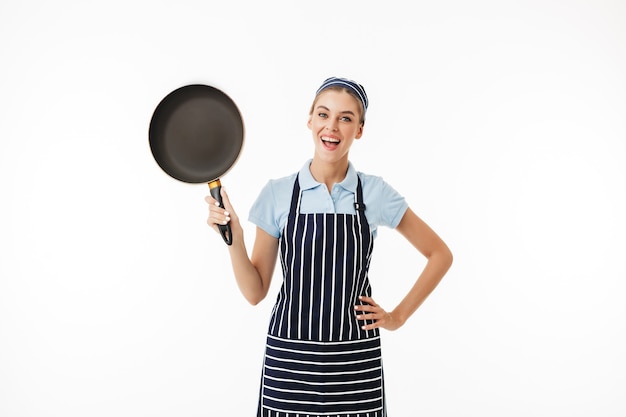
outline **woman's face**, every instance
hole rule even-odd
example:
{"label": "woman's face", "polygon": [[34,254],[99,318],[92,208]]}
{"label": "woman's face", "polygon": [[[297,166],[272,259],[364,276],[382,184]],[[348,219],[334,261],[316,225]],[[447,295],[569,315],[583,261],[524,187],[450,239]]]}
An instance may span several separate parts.
{"label": "woman's face", "polygon": [[362,137],[363,126],[360,122],[361,112],[357,99],[345,91],[327,90],[319,94],[313,108],[307,124],[312,133],[315,146],[315,156],[330,162],[334,162],[347,159],[349,150],[354,140]]}

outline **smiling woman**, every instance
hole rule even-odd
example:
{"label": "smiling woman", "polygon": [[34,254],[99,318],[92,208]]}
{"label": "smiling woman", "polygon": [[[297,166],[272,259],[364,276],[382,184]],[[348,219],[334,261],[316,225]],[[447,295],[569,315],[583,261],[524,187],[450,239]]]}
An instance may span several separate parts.
{"label": "smiling woman", "polygon": [[[244,297],[252,304],[257,304],[267,296],[276,261],[279,255],[284,279],[270,316],[257,416],[286,417],[290,415],[353,417],[387,417],[380,329],[395,330],[402,326],[436,287],[451,265],[452,255],[446,244],[409,207],[404,198],[380,177],[358,172],[349,160],[349,152],[354,141],[362,137],[368,98],[362,85],[348,79],[332,77],[325,80],[316,93],[307,122],[314,142],[314,154],[297,173],[268,182],[251,209],[248,219],[257,226],[256,238],[251,256],[247,254],[241,223],[226,193],[222,190],[224,208],[211,196],[205,197],[209,207],[208,224],[216,229],[230,221],[234,243],[228,248],[235,278]],[[377,228],[383,226],[398,230],[416,250],[427,258],[426,266],[410,290],[394,309],[386,310],[374,300],[368,274]]]}

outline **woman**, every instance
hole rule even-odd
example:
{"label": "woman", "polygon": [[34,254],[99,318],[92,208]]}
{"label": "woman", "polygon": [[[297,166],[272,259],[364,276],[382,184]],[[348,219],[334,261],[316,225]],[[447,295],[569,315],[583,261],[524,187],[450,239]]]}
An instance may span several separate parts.
{"label": "woman", "polygon": [[[354,141],[362,137],[368,101],[364,88],[352,80],[334,77],[324,81],[316,93],[307,124],[312,133],[315,152],[298,173],[268,182],[251,208],[249,220],[257,225],[255,242],[250,258],[245,246],[242,225],[225,192],[222,188],[224,209],[210,196],[205,197],[209,207],[208,224],[217,231],[220,224],[231,223],[232,243],[228,248],[236,281],[244,297],[254,306],[266,297],[279,253],[284,280],[271,315],[268,332],[257,416],[287,417],[291,416],[384,417],[386,412],[379,329],[395,330],[402,326],[438,284],[452,263],[452,255],[445,243],[411,210],[403,197],[379,177],[357,172],[349,160],[349,151]],[[387,311],[373,299],[367,273],[378,226],[395,227],[428,261],[412,288],[393,310]]]}

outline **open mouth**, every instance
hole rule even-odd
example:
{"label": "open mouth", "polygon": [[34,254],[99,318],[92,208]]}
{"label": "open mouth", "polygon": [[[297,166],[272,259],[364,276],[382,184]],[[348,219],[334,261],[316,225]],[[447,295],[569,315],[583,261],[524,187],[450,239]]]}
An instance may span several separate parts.
{"label": "open mouth", "polygon": [[331,137],[326,136],[322,136],[321,139],[323,144],[325,148],[330,149],[334,149],[339,145],[340,141],[339,139]]}

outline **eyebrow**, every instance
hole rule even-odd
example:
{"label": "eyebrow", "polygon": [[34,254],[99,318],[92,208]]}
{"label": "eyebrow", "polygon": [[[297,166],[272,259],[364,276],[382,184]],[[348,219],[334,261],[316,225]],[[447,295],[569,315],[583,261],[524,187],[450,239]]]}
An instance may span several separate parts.
{"label": "eyebrow", "polygon": [[[355,113],[349,110],[343,110],[345,111],[341,111],[338,113],[345,114],[349,114],[355,116]],[[330,109],[323,105],[319,105],[315,108],[318,109],[324,109],[328,111],[330,111]]]}

